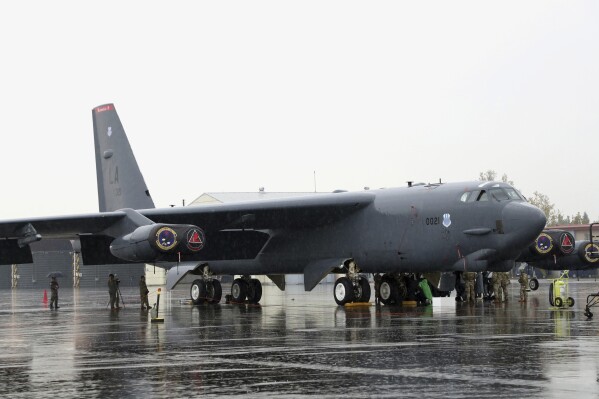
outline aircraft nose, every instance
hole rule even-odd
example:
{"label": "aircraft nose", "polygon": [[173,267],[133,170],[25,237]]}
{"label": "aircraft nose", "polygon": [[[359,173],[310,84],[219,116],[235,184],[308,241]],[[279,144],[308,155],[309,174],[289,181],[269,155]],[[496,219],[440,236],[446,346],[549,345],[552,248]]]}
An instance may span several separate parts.
{"label": "aircraft nose", "polygon": [[545,227],[546,223],[546,215],[537,207],[525,202],[511,202],[504,207],[502,214],[504,229],[504,233],[510,236],[510,245],[523,249],[531,243],[542,231]]}

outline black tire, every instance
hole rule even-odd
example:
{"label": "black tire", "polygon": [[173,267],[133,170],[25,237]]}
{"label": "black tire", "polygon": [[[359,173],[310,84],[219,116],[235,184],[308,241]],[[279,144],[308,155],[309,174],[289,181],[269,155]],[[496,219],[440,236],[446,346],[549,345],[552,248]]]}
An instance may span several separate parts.
{"label": "black tire", "polygon": [[342,306],[354,300],[354,290],[353,285],[350,280],[346,277],[341,277],[336,280],[334,287],[334,296],[335,300],[338,305]]}
{"label": "black tire", "polygon": [[529,287],[532,291],[536,291],[539,287],[539,283],[537,279],[535,278],[533,278],[529,280]]}
{"label": "black tire", "polygon": [[398,300],[398,285],[396,281],[392,277],[384,276],[382,279],[379,291],[379,296],[383,304],[388,305],[396,304]]}
{"label": "black tire", "polygon": [[556,297],[554,300],[555,306],[557,307],[561,307],[563,305],[563,301],[561,297]]}
{"label": "black tire", "polygon": [[190,288],[190,296],[192,301],[194,305],[199,305],[205,302],[206,296],[206,286],[204,281],[196,278],[193,282]]}
{"label": "black tire", "polygon": [[369,302],[371,295],[371,289],[370,284],[367,278],[366,278],[362,276],[359,277],[358,286],[358,292],[356,294],[355,302]]}
{"label": "black tire", "polygon": [[549,302],[551,306],[556,306],[554,305],[553,288],[553,283],[550,283],[549,290]]}
{"label": "black tire", "polygon": [[566,300],[566,305],[567,303],[568,307],[573,307],[575,303],[575,301],[572,297],[568,297]]}
{"label": "black tire", "polygon": [[206,294],[207,302],[211,304],[215,304],[219,303],[222,297],[222,287],[220,281],[216,280],[210,280],[206,285]]}
{"label": "black tire", "polygon": [[236,278],[233,282],[231,286],[231,298],[233,302],[241,303],[245,302],[247,295],[248,289],[248,285],[246,281],[240,278]]}
{"label": "black tire", "polygon": [[247,298],[249,303],[254,304],[258,304],[262,296],[262,287],[261,282],[257,279],[251,279],[249,283],[247,294]]}

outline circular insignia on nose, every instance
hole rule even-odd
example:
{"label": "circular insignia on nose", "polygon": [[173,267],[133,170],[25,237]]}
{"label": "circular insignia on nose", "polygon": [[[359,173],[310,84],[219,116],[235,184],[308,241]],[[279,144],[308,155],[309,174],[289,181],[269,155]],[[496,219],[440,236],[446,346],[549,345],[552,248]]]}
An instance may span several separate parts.
{"label": "circular insignia on nose", "polygon": [[204,247],[205,243],[205,235],[202,229],[198,228],[193,228],[188,230],[186,234],[187,244],[188,249],[194,252],[200,251]]}
{"label": "circular insignia on nose", "polygon": [[156,244],[158,248],[164,251],[167,251],[173,248],[177,245],[177,234],[172,228],[168,227],[161,227],[156,233]]}

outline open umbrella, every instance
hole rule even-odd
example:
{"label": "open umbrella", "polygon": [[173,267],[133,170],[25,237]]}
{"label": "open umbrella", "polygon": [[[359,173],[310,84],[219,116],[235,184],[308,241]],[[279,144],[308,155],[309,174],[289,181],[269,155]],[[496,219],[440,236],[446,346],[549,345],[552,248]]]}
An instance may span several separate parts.
{"label": "open umbrella", "polygon": [[55,277],[63,277],[63,273],[60,271],[53,271],[55,272],[50,272],[47,276],[48,278]]}

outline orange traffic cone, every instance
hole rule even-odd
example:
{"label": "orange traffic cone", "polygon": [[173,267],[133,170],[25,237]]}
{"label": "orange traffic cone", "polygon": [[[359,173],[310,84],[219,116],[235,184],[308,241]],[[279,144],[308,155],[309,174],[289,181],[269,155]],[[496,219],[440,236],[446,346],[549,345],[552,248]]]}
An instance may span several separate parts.
{"label": "orange traffic cone", "polygon": [[48,291],[44,290],[43,301],[44,304],[47,304],[48,302],[47,292]]}

